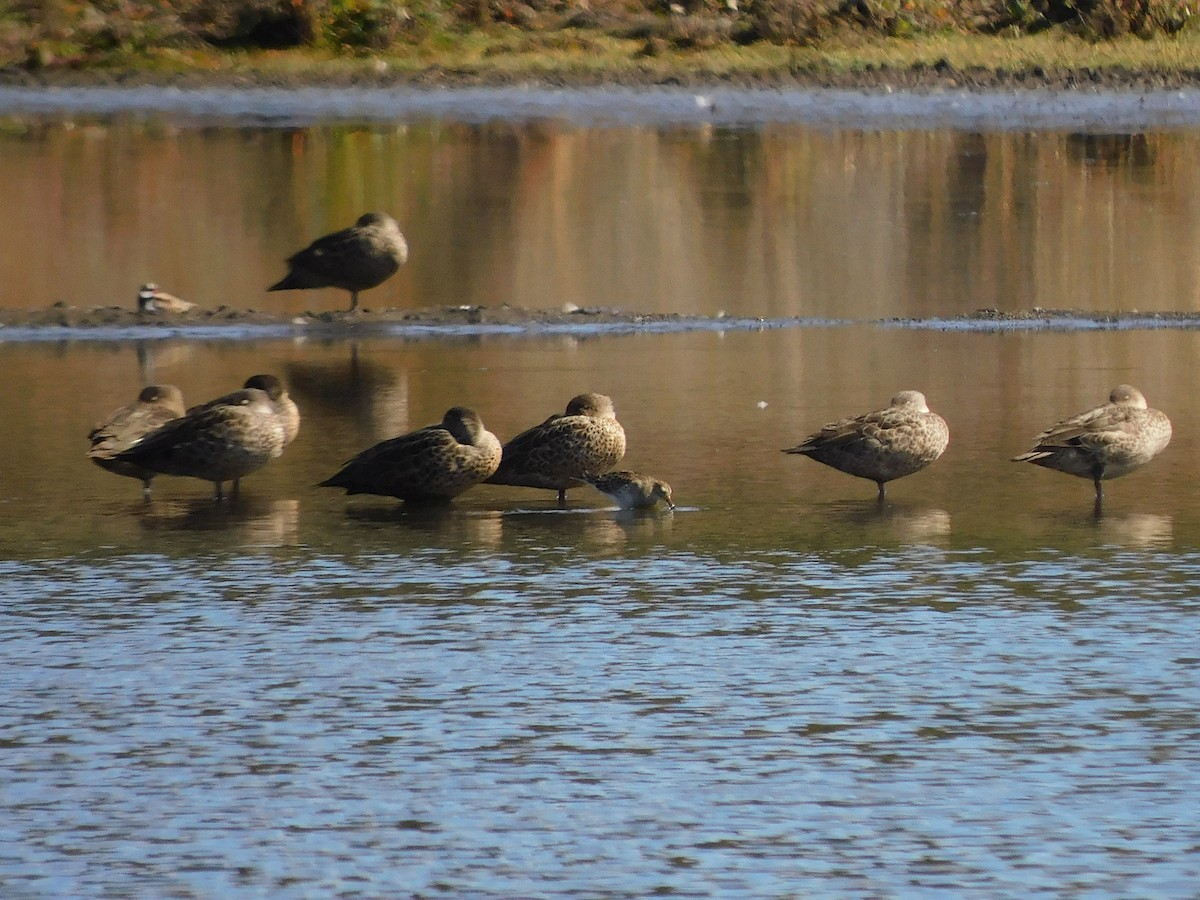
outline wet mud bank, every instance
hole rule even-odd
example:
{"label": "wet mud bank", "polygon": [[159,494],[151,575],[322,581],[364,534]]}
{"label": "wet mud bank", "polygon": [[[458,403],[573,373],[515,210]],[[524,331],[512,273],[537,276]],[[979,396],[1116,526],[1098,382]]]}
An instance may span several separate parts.
{"label": "wet mud bank", "polygon": [[57,304],[44,309],[0,310],[0,343],[70,340],[247,340],[310,337],[333,340],[369,337],[432,338],[497,335],[538,337],[553,334],[591,335],[707,331],[745,331],[796,328],[824,328],[850,326],[986,332],[1025,330],[1066,331],[1117,330],[1200,330],[1200,312],[1090,311],[1073,309],[981,310],[953,317],[900,318],[865,320],[800,317],[707,316],[649,313],[602,307],[539,309],[506,306],[460,306],[418,309],[393,308],[314,312],[293,316],[258,310],[221,307],[178,314],[151,313],[118,307],[83,308]]}

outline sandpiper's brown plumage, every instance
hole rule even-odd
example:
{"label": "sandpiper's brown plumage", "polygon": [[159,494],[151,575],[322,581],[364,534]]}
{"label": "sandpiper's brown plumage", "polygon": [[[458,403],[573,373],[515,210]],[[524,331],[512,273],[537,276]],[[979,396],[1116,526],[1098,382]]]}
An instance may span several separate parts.
{"label": "sandpiper's brown plumage", "polygon": [[896,394],[887,408],[828,424],[785,453],[802,454],[848,474],[877,482],[879,501],[884,499],[886,482],[920,471],[941,456],[949,442],[949,428],[942,417],[930,411],[923,393],[907,389]]}
{"label": "sandpiper's brown plumage", "polygon": [[1102,481],[1122,476],[1148,463],[1168,445],[1172,435],[1170,419],[1159,410],[1149,408],[1140,390],[1122,383],[1111,390],[1108,403],[1059,422],[1037,436],[1032,450],[1014,457],[1013,461],[1025,461],[1076,476],[1093,480],[1097,505],[1103,500]]}
{"label": "sandpiper's brown plumage", "polygon": [[158,428],[118,455],[119,459],[162,474],[194,477],[214,482],[216,500],[224,499],[223,482],[233,481],[232,495],[237,496],[240,479],[262,467],[271,459],[280,456],[299,428],[299,414],[279,380],[271,375],[255,375],[241,389],[189,410],[185,415]]}
{"label": "sandpiper's brown plumage", "polygon": [[141,286],[138,293],[138,307],[140,311],[152,313],[183,313],[195,308],[196,304],[182,299],[176,296],[161,290],[156,283],[146,283]]}
{"label": "sandpiper's brown plumage", "polygon": [[116,411],[89,433],[91,445],[88,455],[97,465],[116,474],[139,479],[143,484],[143,496],[149,501],[151,494],[151,482],[156,472],[116,457],[147,434],[186,413],[181,391],[173,385],[150,385],[143,388],[135,402]]}
{"label": "sandpiper's brown plumage", "polygon": [[623,457],[625,450],[625,432],[616,418],[611,398],[601,394],[585,393],[575,397],[569,402],[564,415],[556,415],[518,435],[504,445],[500,467],[487,481],[494,484],[521,486],[557,490],[560,503],[564,502],[566,490],[584,485],[584,475],[605,473]]}
{"label": "sandpiper's brown plumage", "polygon": [[351,311],[357,309],[359,292],[377,286],[396,273],[409,257],[407,243],[396,221],[387,214],[372,212],[361,216],[353,226],[318,238],[307,247],[291,256],[287,261],[289,272],[284,278],[269,287],[268,291],[333,287],[351,292]]}
{"label": "sandpiper's brown plumage", "polygon": [[474,410],[463,407],[453,407],[445,413],[442,422],[380,443],[362,452],[320,486],[343,487],[349,495],[363,493],[395,497],[409,501],[448,500],[490,477],[501,463],[502,447],[495,435],[486,430],[480,417]]}
{"label": "sandpiper's brown plumage", "polygon": [[584,479],[591,485],[617,502],[622,509],[651,509],[660,498],[669,508],[674,509],[675,505],[672,499],[672,489],[667,483],[644,474],[626,470],[616,470],[597,475],[585,474]]}

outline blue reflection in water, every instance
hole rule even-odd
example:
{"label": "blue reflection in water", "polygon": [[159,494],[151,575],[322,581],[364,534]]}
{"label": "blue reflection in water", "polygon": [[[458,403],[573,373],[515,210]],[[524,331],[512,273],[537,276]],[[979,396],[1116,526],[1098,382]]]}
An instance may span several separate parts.
{"label": "blue reflection in water", "polygon": [[22,895],[403,894],[645,896],[650,893],[880,895],[1044,890],[1187,896],[1197,883],[1200,825],[1195,814],[1200,698],[1194,591],[1198,555],[1121,552],[1093,560],[1047,551],[1025,561],[919,547],[883,552],[751,553],[734,560],[663,549],[639,557],[593,558],[569,549],[523,554],[436,552],[285,558],[269,554],[177,560],[155,555],[0,564],[0,635],[7,667],[1,731],[6,772],[0,791],[0,883]]}

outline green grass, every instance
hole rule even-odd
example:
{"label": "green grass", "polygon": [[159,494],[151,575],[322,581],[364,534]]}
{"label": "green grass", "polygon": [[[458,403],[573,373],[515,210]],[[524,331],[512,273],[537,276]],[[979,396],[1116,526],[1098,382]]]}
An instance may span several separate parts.
{"label": "green grass", "polygon": [[641,82],[723,80],[785,81],[798,76],[886,80],[889,72],[935,72],[1015,73],[1064,72],[1161,73],[1200,82],[1200,35],[1192,32],[1146,39],[1131,37],[1096,42],[1056,31],[1014,36],[986,36],[950,33],[896,39],[862,34],[809,46],[783,46],[759,42],[743,46],[728,41],[705,49],[679,49],[669,42],[616,36],[598,31],[569,29],[550,32],[527,32],[500,26],[483,31],[443,32],[416,43],[395,45],[387,51],[347,52],[326,47],[272,51],[220,51],[200,44],[140,52],[116,51],[79,64],[43,70],[49,75],[61,70],[86,79],[87,73],[126,73],[151,80],[185,76],[291,82],[352,81],[443,77],[489,82],[521,80]]}

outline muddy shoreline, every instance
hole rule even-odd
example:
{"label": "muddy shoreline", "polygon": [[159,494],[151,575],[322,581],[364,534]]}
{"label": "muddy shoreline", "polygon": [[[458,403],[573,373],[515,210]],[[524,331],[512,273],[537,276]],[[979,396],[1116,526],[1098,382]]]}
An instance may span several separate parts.
{"label": "muddy shoreline", "polygon": [[285,88],[390,88],[405,87],[450,89],[520,87],[554,89],[558,88],[719,87],[734,89],[833,89],[867,91],[1002,91],[1025,89],[1060,91],[1166,91],[1200,88],[1200,66],[1176,70],[1136,69],[1119,66],[1056,67],[1037,64],[1021,67],[954,66],[946,58],[904,67],[883,63],[848,69],[819,65],[724,72],[681,66],[664,68],[655,66],[614,70],[563,69],[544,72],[468,66],[452,67],[433,65],[414,70],[394,67],[382,62],[340,68],[318,65],[283,71],[262,69],[160,71],[131,68],[54,68],[39,70],[11,67],[0,69],[0,88],[158,87],[184,89]]}
{"label": "muddy shoreline", "polygon": [[233,339],[250,340],[305,336],[332,340],[369,337],[447,338],[476,335],[539,336],[553,334],[589,335],[705,331],[733,331],[856,326],[964,331],[1065,330],[1200,330],[1200,313],[1173,311],[1091,311],[1075,309],[981,310],[949,317],[860,320],[801,317],[707,316],[640,312],[602,307],[539,309],[506,306],[462,306],[416,309],[362,308],[355,312],[327,311],[285,316],[257,309],[242,310],[224,306],[178,314],[151,313],[114,306],[85,308],[58,304],[42,309],[0,310],[0,342],[59,340]]}

